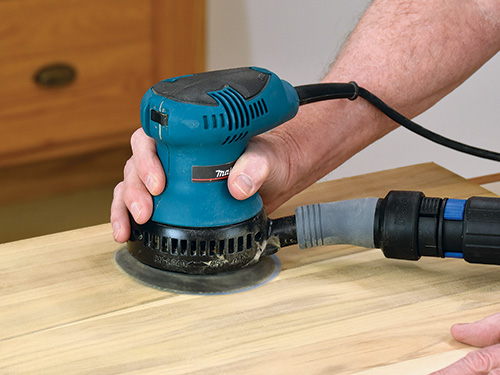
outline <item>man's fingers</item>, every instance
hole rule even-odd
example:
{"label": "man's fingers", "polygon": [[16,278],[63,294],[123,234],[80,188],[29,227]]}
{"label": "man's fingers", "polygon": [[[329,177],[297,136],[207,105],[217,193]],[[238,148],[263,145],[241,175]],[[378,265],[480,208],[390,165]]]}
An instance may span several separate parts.
{"label": "man's fingers", "polygon": [[445,368],[430,375],[489,375],[500,374],[500,314],[494,314],[474,323],[456,324],[451,328],[452,335],[456,340],[472,346],[483,347],[483,349],[470,353],[460,360]]}
{"label": "man's fingers", "polygon": [[114,189],[112,205],[111,206],[111,214],[110,218],[112,226],[114,239],[120,243],[124,243],[129,239],[130,235],[130,225],[127,207],[123,201],[123,195],[124,183],[120,182]]}
{"label": "man's fingers", "polygon": [[500,345],[494,345],[469,353],[465,357],[445,368],[429,375],[492,375],[499,374],[500,360]]}
{"label": "man's fingers", "polygon": [[146,135],[141,127],[131,136],[131,143],[133,155],[127,162],[124,169],[124,181],[118,184],[114,190],[113,201],[111,207],[111,221],[115,240],[122,243],[128,240],[130,235],[129,211],[131,213],[135,221],[140,224],[144,223],[151,217],[153,206],[151,195],[157,195],[162,192],[165,186],[165,175],[161,163],[156,154],[156,144],[154,140]]}
{"label": "man's fingers", "polygon": [[144,224],[151,216],[153,209],[153,203],[151,195],[141,179],[139,177],[135,163],[135,155],[127,161],[124,171],[124,185],[122,195],[122,200],[132,215],[135,221],[139,224]]}
{"label": "man's fingers", "polygon": [[147,188],[152,195],[157,195],[161,193],[165,186],[166,180],[163,168],[156,152],[156,142],[145,134],[142,128],[140,128],[131,136],[131,144],[136,171],[138,177]]}
{"label": "man's fingers", "polygon": [[115,187],[113,199],[111,207],[111,216],[110,218],[113,229],[113,234],[116,241],[122,243],[128,240],[130,235],[129,211],[137,223],[142,224],[146,222],[151,216],[153,208],[152,198],[149,192],[137,174],[133,155],[126,163],[124,170],[124,181],[120,183]]}
{"label": "man's fingers", "polygon": [[470,345],[478,347],[484,347],[500,343],[500,313],[498,313],[487,317],[479,321],[472,323],[456,324],[451,327],[451,335],[458,341]]}

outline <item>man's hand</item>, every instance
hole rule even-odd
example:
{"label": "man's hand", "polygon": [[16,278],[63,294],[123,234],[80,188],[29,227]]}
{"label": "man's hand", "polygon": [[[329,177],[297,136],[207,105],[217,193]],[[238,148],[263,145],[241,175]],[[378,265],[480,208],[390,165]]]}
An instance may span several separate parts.
{"label": "man's hand", "polygon": [[[153,209],[152,195],[159,195],[165,187],[166,179],[161,163],[156,153],[155,142],[152,138],[148,137],[141,128],[134,133],[131,139],[133,155],[127,162],[124,171],[124,180],[115,187],[111,211],[111,220],[115,241],[122,243],[128,240],[130,233],[129,211],[137,223],[144,224],[151,216]],[[239,200],[246,199],[262,187],[261,194],[268,213],[276,208],[294,194],[287,184],[289,169],[288,154],[285,147],[279,144],[281,138],[268,134],[251,140],[244,155],[239,159],[228,179],[228,187],[232,195]]]}
{"label": "man's hand", "polygon": [[142,224],[146,222],[151,216],[153,208],[153,203],[151,195],[158,195],[164,190],[166,180],[164,172],[160,161],[156,153],[155,141],[144,133],[143,129],[139,128],[131,137],[131,143],[133,155],[127,162],[124,169],[124,180],[117,185],[114,190],[113,201],[111,207],[111,222],[113,230],[113,234],[116,241],[122,243],[127,241],[130,236],[130,225],[128,212],[130,212],[137,223]]}
{"label": "man's hand", "polygon": [[470,345],[483,348],[470,353],[463,358],[449,366],[429,375],[500,375],[500,312],[476,322],[467,324],[457,324],[451,327],[451,335],[458,341]]}

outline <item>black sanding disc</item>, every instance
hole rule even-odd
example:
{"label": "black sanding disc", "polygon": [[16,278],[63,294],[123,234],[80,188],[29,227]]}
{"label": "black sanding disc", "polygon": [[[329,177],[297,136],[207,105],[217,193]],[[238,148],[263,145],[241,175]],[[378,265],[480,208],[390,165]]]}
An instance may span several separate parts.
{"label": "black sanding disc", "polygon": [[239,270],[215,274],[201,275],[193,275],[157,269],[142,263],[133,257],[125,247],[118,250],[115,254],[115,260],[119,268],[135,280],[142,284],[165,291],[183,294],[194,294],[203,295],[226,294],[239,292],[251,289],[264,284],[276,277],[280,271],[281,265],[277,256],[264,257],[257,263]]}

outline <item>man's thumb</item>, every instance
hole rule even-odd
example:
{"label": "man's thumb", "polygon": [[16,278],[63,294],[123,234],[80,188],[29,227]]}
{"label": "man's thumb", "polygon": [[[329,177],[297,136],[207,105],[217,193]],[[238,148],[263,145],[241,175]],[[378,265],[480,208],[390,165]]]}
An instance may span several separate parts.
{"label": "man's thumb", "polygon": [[237,161],[232,169],[228,179],[228,187],[230,192],[233,197],[239,200],[244,200],[256,193],[266,179],[269,174],[269,162],[264,154],[255,151],[249,146],[244,153]]}

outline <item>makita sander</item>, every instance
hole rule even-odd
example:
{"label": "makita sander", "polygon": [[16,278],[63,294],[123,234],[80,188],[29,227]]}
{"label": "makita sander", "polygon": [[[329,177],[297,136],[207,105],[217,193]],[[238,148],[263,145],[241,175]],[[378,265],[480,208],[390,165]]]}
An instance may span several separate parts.
{"label": "makita sander", "polygon": [[422,256],[459,257],[474,263],[500,264],[500,198],[473,197],[466,200],[425,197],[421,192],[391,191],[384,199],[368,198],[298,207],[294,215],[272,220],[268,218],[258,193],[243,201],[233,199],[227,187],[227,178],[232,167],[252,137],[276,127],[294,117],[300,106],[322,100],[363,98],[398,123],[420,135],[448,147],[477,156],[500,161],[500,154],[459,143],[431,132],[399,114],[374,95],[353,82],[316,84],[294,87],[268,70],[254,67],[244,67],[171,78],[157,83],[146,92],[141,103],[141,120],[144,131],[156,141],[158,154],[166,174],[167,184],[162,194],[154,197],[154,211],[151,219],[142,226],[132,220],[132,233],[126,247],[115,253],[116,262],[128,274],[138,281],[154,287],[180,293],[209,294],[227,293],[249,289],[272,279],[279,271],[279,261],[275,254],[282,247],[297,244],[302,249],[325,245],[348,244],[381,249],[386,257],[413,260]]}

